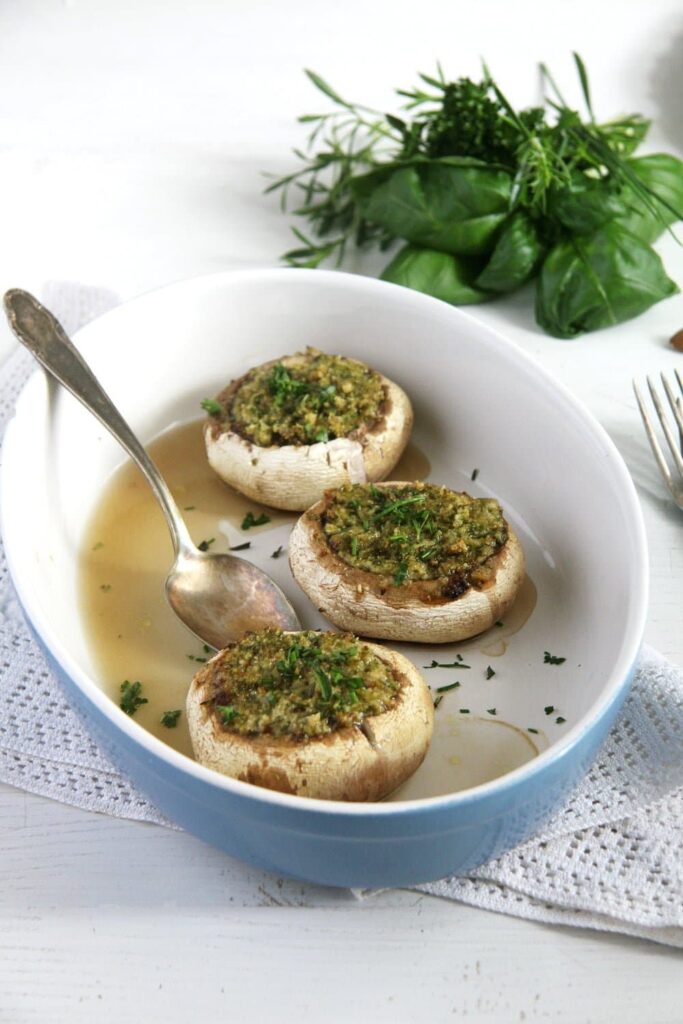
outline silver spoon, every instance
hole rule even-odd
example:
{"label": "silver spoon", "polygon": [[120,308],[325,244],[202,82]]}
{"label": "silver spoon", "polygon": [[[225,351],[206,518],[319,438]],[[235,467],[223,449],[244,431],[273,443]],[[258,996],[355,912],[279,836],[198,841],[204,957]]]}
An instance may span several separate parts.
{"label": "silver spoon", "polygon": [[231,555],[202,552],[195,546],[169,489],[153,462],[111,401],[54,316],[30,294],[20,289],[10,289],[4,296],[5,309],[11,328],[22,343],[55,379],[72,393],[105,426],[137,464],[149,483],[163,510],[173,541],[175,560],[166,580],[166,594],[172,608],[185,625],[203,641],[218,649],[241,638],[248,631],[273,625],[288,631],[302,628],[288,599],[268,575],[250,563]]}

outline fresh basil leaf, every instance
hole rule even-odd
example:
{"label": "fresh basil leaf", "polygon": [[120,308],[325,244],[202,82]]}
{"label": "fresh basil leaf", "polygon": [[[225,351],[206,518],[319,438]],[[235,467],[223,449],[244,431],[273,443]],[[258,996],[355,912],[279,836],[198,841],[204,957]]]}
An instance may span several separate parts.
{"label": "fresh basil leaf", "polygon": [[464,166],[444,161],[424,161],[396,170],[361,200],[363,216],[395,236],[424,247],[460,255],[482,254],[490,249],[495,232],[507,215],[511,186],[511,176],[504,171],[477,166]]}
{"label": "fresh basil leaf", "polygon": [[573,237],[559,243],[550,252],[545,260],[538,280],[536,298],[536,320],[542,328],[556,337],[572,338],[584,332],[610,326],[638,315],[657,302],[678,292],[678,287],[666,274],[659,257],[649,245],[616,223],[611,222],[591,235]]}
{"label": "fresh basil leaf", "polygon": [[482,302],[493,297],[491,293],[477,287],[473,283],[480,269],[480,263],[439,251],[408,245],[402,249],[381,274],[382,279],[420,291],[454,305],[472,304]]}
{"label": "fresh basil leaf", "polygon": [[563,189],[552,197],[548,211],[565,227],[572,232],[583,234],[590,233],[609,221],[626,213],[626,207],[622,199],[602,181],[592,181],[584,175],[575,175],[570,187]]}
{"label": "fresh basil leaf", "polygon": [[[619,223],[646,242],[653,242],[672,224],[683,217],[683,162],[676,157],[665,154],[654,154],[647,156],[630,159],[627,163],[647,188],[661,198],[667,205],[657,202],[655,196],[650,195],[656,205],[656,212],[649,208],[632,188],[626,188],[622,194],[622,200],[626,209],[623,215],[619,217]],[[679,212],[678,218],[673,211]]]}
{"label": "fresh basil leaf", "polygon": [[534,223],[526,214],[519,212],[512,215],[503,225],[490,258],[484,269],[476,279],[476,285],[485,289],[497,292],[508,292],[524,284],[533,274],[542,256],[542,247]]}

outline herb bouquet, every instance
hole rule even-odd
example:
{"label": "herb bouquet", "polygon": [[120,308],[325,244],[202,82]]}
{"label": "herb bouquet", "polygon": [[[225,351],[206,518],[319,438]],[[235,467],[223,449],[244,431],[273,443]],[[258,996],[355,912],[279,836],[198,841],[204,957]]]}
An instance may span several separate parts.
{"label": "herb bouquet", "polygon": [[566,339],[631,318],[678,291],[651,244],[675,221],[683,218],[683,162],[670,154],[634,155],[647,133],[650,122],[637,113],[599,124],[594,117],[585,65],[574,55],[587,112],[585,118],[567,105],[545,65],[541,68],[546,96],[543,106],[515,111],[485,67],[482,82],[464,78],[449,83],[439,67],[436,77],[422,75],[419,89],[396,91],[405,101],[403,118],[346,101],[313,71],[306,72],[312,83],[336,105],[332,111],[298,118],[312,127],[306,151],[294,150],[304,166],[271,184],[268,191],[282,190],[283,210],[293,188],[300,199],[293,212],[310,223],[310,234],[293,229],[301,245],[283,256],[292,265],[314,267],[332,256],[340,263],[349,245],[387,248],[398,239],[405,242],[381,275],[383,279],[411,287],[456,305],[482,302],[536,279],[536,320],[551,335]]}

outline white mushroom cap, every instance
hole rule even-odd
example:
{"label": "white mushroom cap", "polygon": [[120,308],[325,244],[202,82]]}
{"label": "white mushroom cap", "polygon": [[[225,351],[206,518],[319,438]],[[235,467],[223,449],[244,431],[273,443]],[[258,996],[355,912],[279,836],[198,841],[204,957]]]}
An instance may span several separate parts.
{"label": "white mushroom cap", "polygon": [[[406,393],[396,384],[379,374],[385,393],[383,416],[373,426],[359,428],[347,437],[305,445],[287,445],[263,447],[251,442],[216,419],[209,419],[203,430],[209,464],[223,480],[257,502],[280,509],[302,511],[320,499],[326,490],[347,483],[362,483],[382,480],[389,474],[399,459],[409,439],[413,421],[412,407]],[[221,396],[224,403],[228,403],[244,378],[232,383]],[[286,366],[295,364],[301,357],[286,357],[279,361]]]}
{"label": "white mushroom cap", "polygon": [[345,727],[319,738],[299,740],[286,737],[240,735],[223,728],[211,706],[203,703],[212,697],[212,675],[224,652],[219,652],[192,680],[186,703],[188,724],[196,760],[221,773],[262,787],[319,799],[351,801],[377,801],[392,792],[414,772],[425,757],[433,730],[434,712],[431,694],[419,671],[400,653],[366,642],[367,647],[388,666],[401,687],[396,704],[383,714],[365,717],[360,727]]}
{"label": "white mushroom cap", "polygon": [[[493,578],[480,588],[472,586],[458,597],[450,598],[435,596],[440,581],[415,581],[396,586],[391,579],[350,566],[330,548],[320,521],[325,503],[324,498],[300,517],[291,534],[289,544],[289,560],[295,579],[318,610],[338,628],[374,638],[430,643],[446,643],[467,639],[486,630],[503,617],[512,605],[524,578],[525,566],[523,549],[512,529],[508,527],[508,539],[490,562],[495,571]],[[383,486],[411,486],[406,483],[386,482]]]}

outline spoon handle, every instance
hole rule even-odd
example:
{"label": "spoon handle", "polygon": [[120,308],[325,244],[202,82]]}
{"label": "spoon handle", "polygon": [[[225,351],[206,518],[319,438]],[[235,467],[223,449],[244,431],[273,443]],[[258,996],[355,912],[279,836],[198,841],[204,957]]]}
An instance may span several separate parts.
{"label": "spoon handle", "polygon": [[169,489],[155,465],[79,353],[72,344],[58,320],[29,293],[20,289],[11,289],[4,294],[4,306],[9,323],[16,336],[52,376],[77,398],[109,431],[137,464],[147,479],[160,503],[172,537],[175,553],[196,553],[196,549]]}

